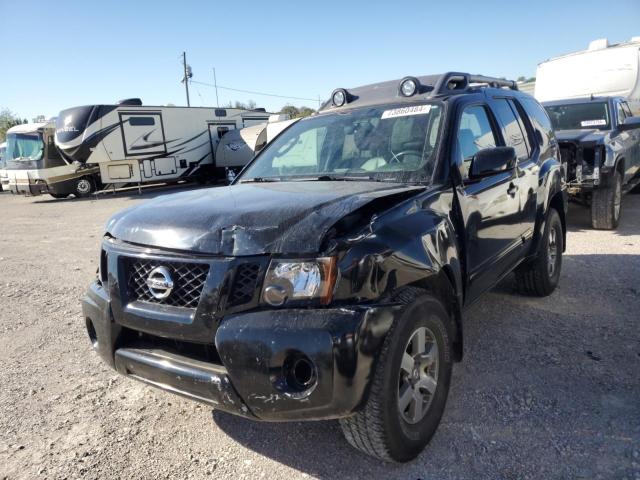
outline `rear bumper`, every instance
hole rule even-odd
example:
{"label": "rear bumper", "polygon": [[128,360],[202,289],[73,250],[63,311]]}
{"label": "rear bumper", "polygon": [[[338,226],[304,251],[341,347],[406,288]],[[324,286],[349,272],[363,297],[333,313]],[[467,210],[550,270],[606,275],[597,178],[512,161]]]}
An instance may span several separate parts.
{"label": "rear bumper", "polygon": [[[220,361],[212,362],[179,353],[170,349],[124,344],[127,329],[114,319],[106,289],[94,282],[83,301],[83,309],[94,347],[105,362],[122,374],[154,386],[213,406],[218,409],[250,418],[269,421],[308,420],[338,418],[350,415],[362,405],[366,398],[378,355],[388,331],[402,307],[395,305],[325,309],[285,309],[253,312],[231,315],[222,319],[213,339],[201,339],[215,345]],[[291,382],[291,362],[303,358],[312,366],[312,380],[303,388]]]}
{"label": "rear bumper", "polygon": [[29,181],[28,183],[25,181],[19,181],[14,183],[9,181],[8,185],[11,193],[15,194],[33,196],[49,193],[49,189],[47,184],[43,181],[35,182],[37,181]]}

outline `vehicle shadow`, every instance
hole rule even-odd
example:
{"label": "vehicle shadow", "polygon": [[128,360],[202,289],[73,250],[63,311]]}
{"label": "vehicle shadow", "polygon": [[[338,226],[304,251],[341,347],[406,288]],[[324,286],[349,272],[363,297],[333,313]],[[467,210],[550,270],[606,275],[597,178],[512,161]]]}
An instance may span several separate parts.
{"label": "vehicle shadow", "polygon": [[99,201],[106,201],[112,199],[148,200],[160,196],[169,194],[223,186],[223,184],[215,184],[203,185],[195,183],[186,183],[184,184],[178,184],[151,186],[144,187],[139,191],[134,187],[121,190],[117,190],[114,192],[106,190],[99,192],[88,197],[80,198],[72,196],[62,199],[56,199],[46,194],[39,197],[32,202],[35,204],[49,204],[57,202],[74,202],[72,203]]}

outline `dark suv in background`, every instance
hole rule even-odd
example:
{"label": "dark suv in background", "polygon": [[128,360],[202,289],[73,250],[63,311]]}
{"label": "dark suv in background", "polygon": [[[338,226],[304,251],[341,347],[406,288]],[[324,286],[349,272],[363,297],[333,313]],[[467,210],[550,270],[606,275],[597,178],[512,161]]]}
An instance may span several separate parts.
{"label": "dark suv in background", "polygon": [[558,284],[565,245],[566,190],[562,178],[557,144],[546,112],[532,97],[517,91],[516,82],[452,71],[442,75],[412,77],[350,89],[336,89],[317,115],[293,123],[256,156],[231,186],[166,195],[118,213],[106,225],[98,276],[82,302],[89,338],[104,361],[124,375],[251,419],[273,421],[339,419],[347,441],[363,452],[385,460],[408,461],[420,453],[434,433],[445,408],[453,362],[463,358],[463,310],[513,270],[519,288],[524,294],[549,295]]}
{"label": "dark suv in background", "polygon": [[590,206],[592,226],[597,229],[614,229],[618,226],[621,210],[622,194],[631,189],[640,182],[640,117],[634,116],[625,100],[619,97],[592,97],[548,102],[544,103],[558,138],[566,181],[571,198]]}

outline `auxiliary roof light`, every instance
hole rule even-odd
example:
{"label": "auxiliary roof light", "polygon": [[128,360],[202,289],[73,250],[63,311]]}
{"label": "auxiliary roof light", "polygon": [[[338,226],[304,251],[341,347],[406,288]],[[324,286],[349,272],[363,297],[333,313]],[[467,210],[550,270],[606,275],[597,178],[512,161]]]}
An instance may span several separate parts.
{"label": "auxiliary roof light", "polygon": [[414,77],[406,77],[401,80],[399,88],[399,92],[401,96],[405,97],[409,97],[414,95],[418,90],[419,81]]}
{"label": "auxiliary roof light", "polygon": [[347,101],[347,93],[345,89],[335,89],[331,96],[333,105],[337,107],[340,107],[344,105]]}

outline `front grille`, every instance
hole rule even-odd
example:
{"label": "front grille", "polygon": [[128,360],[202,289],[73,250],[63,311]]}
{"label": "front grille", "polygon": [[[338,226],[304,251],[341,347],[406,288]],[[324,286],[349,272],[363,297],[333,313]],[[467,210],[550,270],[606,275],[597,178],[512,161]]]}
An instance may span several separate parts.
{"label": "front grille", "polygon": [[[196,308],[198,304],[209,270],[209,265],[197,263],[168,262],[159,260],[147,259],[127,259],[128,279],[127,284],[129,301],[140,301],[187,308]],[[174,287],[169,296],[163,299],[157,299],[152,295],[146,282],[152,270],[161,266],[168,268],[171,273]]]}
{"label": "front grille", "polygon": [[248,303],[252,300],[257,287],[260,265],[253,263],[246,263],[238,266],[236,272],[233,285],[229,299],[229,305],[233,307]]}

